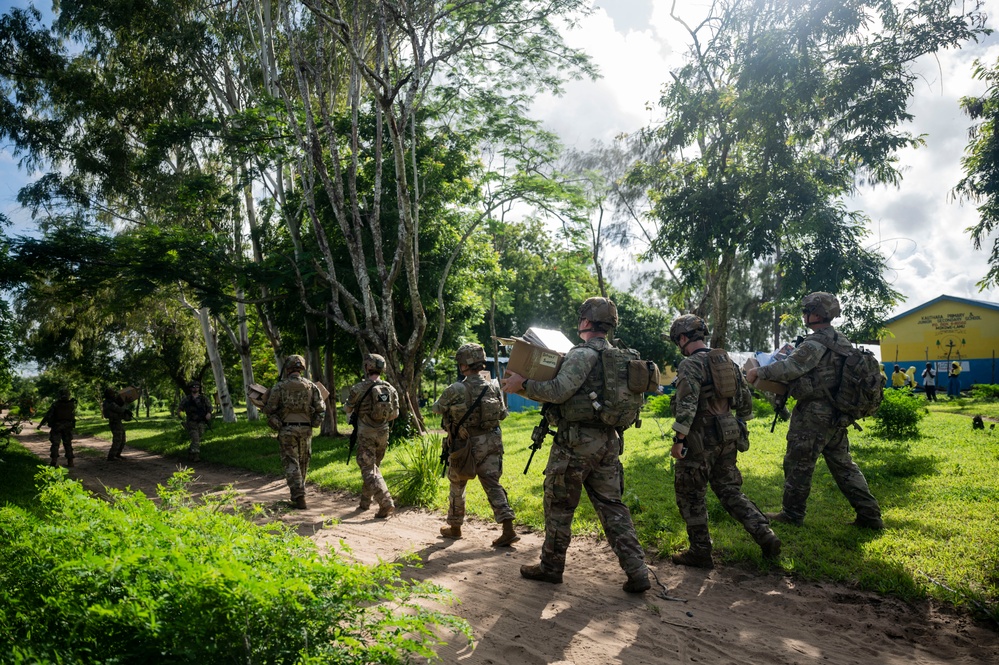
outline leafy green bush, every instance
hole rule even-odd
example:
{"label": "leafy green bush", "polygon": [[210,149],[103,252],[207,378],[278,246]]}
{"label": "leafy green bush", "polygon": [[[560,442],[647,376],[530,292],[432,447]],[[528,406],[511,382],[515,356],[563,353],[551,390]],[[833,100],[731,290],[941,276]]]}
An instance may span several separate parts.
{"label": "leafy green bush", "polygon": [[177,473],[160,493],[162,509],[142,494],[109,490],[110,501],[100,500],[66,477],[63,469],[44,468],[39,474],[41,508],[37,517],[11,505],[0,509],[0,653],[9,653],[10,662],[116,663],[176,662],[337,663],[405,663],[415,655],[432,658],[438,628],[445,627],[471,637],[465,621],[424,607],[424,599],[447,599],[447,591],[432,584],[400,581],[398,564],[361,565],[335,555],[320,555],[313,543],[280,524],[257,526],[234,511],[234,491],[195,503],[186,488],[194,473],[189,469]]}
{"label": "leafy green bush", "polygon": [[971,393],[972,397],[984,401],[999,401],[999,385],[995,384],[976,384],[972,386]]}
{"label": "leafy green bush", "polygon": [[772,418],[775,412],[773,407],[768,400],[762,398],[754,397],[753,402],[754,415],[756,418],[763,419]]}
{"label": "leafy green bush", "polygon": [[646,402],[645,410],[655,417],[671,417],[670,402],[670,395],[657,395],[649,398]]}
{"label": "leafy green bush", "polygon": [[442,444],[442,437],[438,433],[407,440],[403,445],[400,460],[402,468],[400,487],[397,497],[402,504],[429,507],[433,505],[441,485],[440,478],[441,468],[440,455]]}
{"label": "leafy green bush", "polygon": [[913,395],[912,390],[907,389],[890,389],[885,391],[883,400],[878,410],[874,415],[875,423],[872,429],[875,435],[887,439],[899,440],[916,437],[919,433],[918,422],[927,415],[923,401]]}

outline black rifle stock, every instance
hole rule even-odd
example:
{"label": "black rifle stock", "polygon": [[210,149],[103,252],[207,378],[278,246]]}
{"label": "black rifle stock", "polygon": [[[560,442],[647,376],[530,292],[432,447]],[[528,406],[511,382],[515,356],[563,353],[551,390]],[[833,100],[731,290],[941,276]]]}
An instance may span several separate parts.
{"label": "black rifle stock", "polygon": [[349,465],[357,440],[357,412],[356,410],[350,414],[348,422],[352,427],[352,431],[349,437],[349,441],[347,455],[345,460],[345,464]]}
{"label": "black rifle stock", "polygon": [[449,465],[450,449],[450,441],[452,434],[451,427],[447,424],[445,424],[445,420],[442,420],[442,427],[445,431],[445,435],[442,441],[442,448],[440,458],[442,466],[441,477],[444,478],[446,476]]}
{"label": "black rifle stock", "polygon": [[532,441],[530,448],[531,452],[523,473],[527,474],[536,452],[541,449],[545,438],[551,431],[549,422],[547,416],[550,405],[546,404],[542,407],[541,414],[541,421],[532,431],[531,437]]}

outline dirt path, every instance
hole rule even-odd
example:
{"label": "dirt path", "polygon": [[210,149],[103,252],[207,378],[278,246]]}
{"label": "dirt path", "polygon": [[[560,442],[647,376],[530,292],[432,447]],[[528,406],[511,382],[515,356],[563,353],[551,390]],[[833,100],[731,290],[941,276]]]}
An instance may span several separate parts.
{"label": "dirt path", "polygon": [[[410,571],[409,576],[433,581],[451,590],[461,602],[453,611],[465,618],[475,631],[475,649],[456,642],[440,650],[443,663],[486,664],[640,665],[646,663],[860,663],[909,665],[999,663],[999,632],[933,603],[910,604],[834,584],[803,583],[788,577],[724,566],[708,571],[685,569],[660,560],[652,567],[673,595],[688,599],[685,603],[666,600],[651,592],[639,598],[621,591],[624,576],[606,542],[576,538],[570,548],[564,584],[557,586],[523,580],[517,572],[521,564],[537,562],[542,538],[530,532],[511,548],[496,550],[489,546],[498,526],[479,522],[465,525],[463,539],[451,542],[437,536],[443,517],[421,510],[403,509],[387,520],[373,520],[374,511],[359,513],[355,496],[310,490],[308,511],[288,511],[285,480],[213,464],[197,463],[194,492],[208,492],[231,483],[250,501],[263,504],[275,515],[325,547],[346,543],[360,561],[394,560],[404,553],[418,552],[425,564]],[[76,466],[68,472],[91,490],[131,487],[152,496],[176,469],[178,462],[126,447],[125,461],[107,462],[108,441],[84,437],[76,443]],[[48,458],[47,435],[26,427],[20,441],[41,458]],[[332,527],[323,527],[330,517],[340,521]]]}

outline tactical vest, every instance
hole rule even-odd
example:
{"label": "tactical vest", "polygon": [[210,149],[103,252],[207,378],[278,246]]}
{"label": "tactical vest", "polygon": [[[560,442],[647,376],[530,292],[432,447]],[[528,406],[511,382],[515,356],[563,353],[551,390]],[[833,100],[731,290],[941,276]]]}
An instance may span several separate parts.
{"label": "tactical vest", "polygon": [[565,402],[558,406],[559,415],[561,419],[570,423],[577,423],[602,427],[606,427],[600,417],[595,405],[603,391],[603,367],[599,356],[599,352],[611,346],[605,338],[594,338],[580,345],[598,352],[594,356],[594,362],[585,380],[578,390]]}
{"label": "tactical vest", "polygon": [[[837,389],[843,360],[843,356],[837,353],[833,353],[821,342],[814,339],[824,333],[820,331],[809,335],[803,342],[812,344],[821,350],[822,355],[816,367],[811,371],[789,383],[789,394],[800,402],[819,400],[830,400]],[[851,346],[847,339],[839,336],[847,347]]]}
{"label": "tactical vest", "polygon": [[72,399],[68,400],[58,399],[52,405],[51,417],[49,419],[50,425],[71,424],[75,424],[75,416],[76,400]]}
{"label": "tactical vest", "polygon": [[279,384],[281,403],[281,411],[280,416],[283,422],[311,422],[312,383],[303,379],[289,379]]}
{"label": "tactical vest", "polygon": [[473,431],[490,431],[499,426],[500,422],[505,415],[501,394],[498,385],[490,379],[467,377],[463,382],[465,389],[465,403],[463,412],[455,414],[454,422],[458,421],[471,407],[483,389],[487,389],[478,404],[465,420],[463,427]]}
{"label": "tactical vest", "polygon": [[695,351],[693,356],[702,363],[702,375],[704,379],[698,397],[698,409],[692,427],[699,429],[706,438],[724,443],[738,442],[744,435],[738,419],[732,413],[733,401],[738,389],[738,380],[735,373],[739,371],[724,349],[704,349],[699,352]]}

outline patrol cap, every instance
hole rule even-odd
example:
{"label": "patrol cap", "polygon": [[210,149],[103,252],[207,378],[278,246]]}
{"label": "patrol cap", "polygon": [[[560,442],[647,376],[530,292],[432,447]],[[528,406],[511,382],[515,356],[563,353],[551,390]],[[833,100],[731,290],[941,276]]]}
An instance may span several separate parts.
{"label": "patrol cap", "polygon": [[584,301],[579,309],[578,316],[580,320],[584,318],[595,323],[600,323],[615,328],[618,326],[619,321],[617,308],[614,302],[607,298],[601,297],[591,297]]}
{"label": "patrol cap", "polygon": [[804,315],[815,314],[821,317],[826,321],[830,321],[840,315],[841,309],[838,299],[832,294],[825,292],[813,292],[803,297],[801,301],[801,310]]}
{"label": "patrol cap", "polygon": [[470,366],[479,363],[483,363],[486,361],[484,348],[480,345],[476,343],[463,344],[456,352],[455,357],[456,362],[460,365],[466,365]]}
{"label": "patrol cap", "polygon": [[378,354],[368,354],[364,357],[363,364],[364,371],[376,371],[380,373],[384,370],[386,364],[384,357]]}
{"label": "patrol cap", "polygon": [[674,320],[670,328],[669,337],[675,344],[679,344],[679,337],[684,334],[690,341],[704,339],[708,332],[707,326],[703,319],[693,314],[684,314]]}

